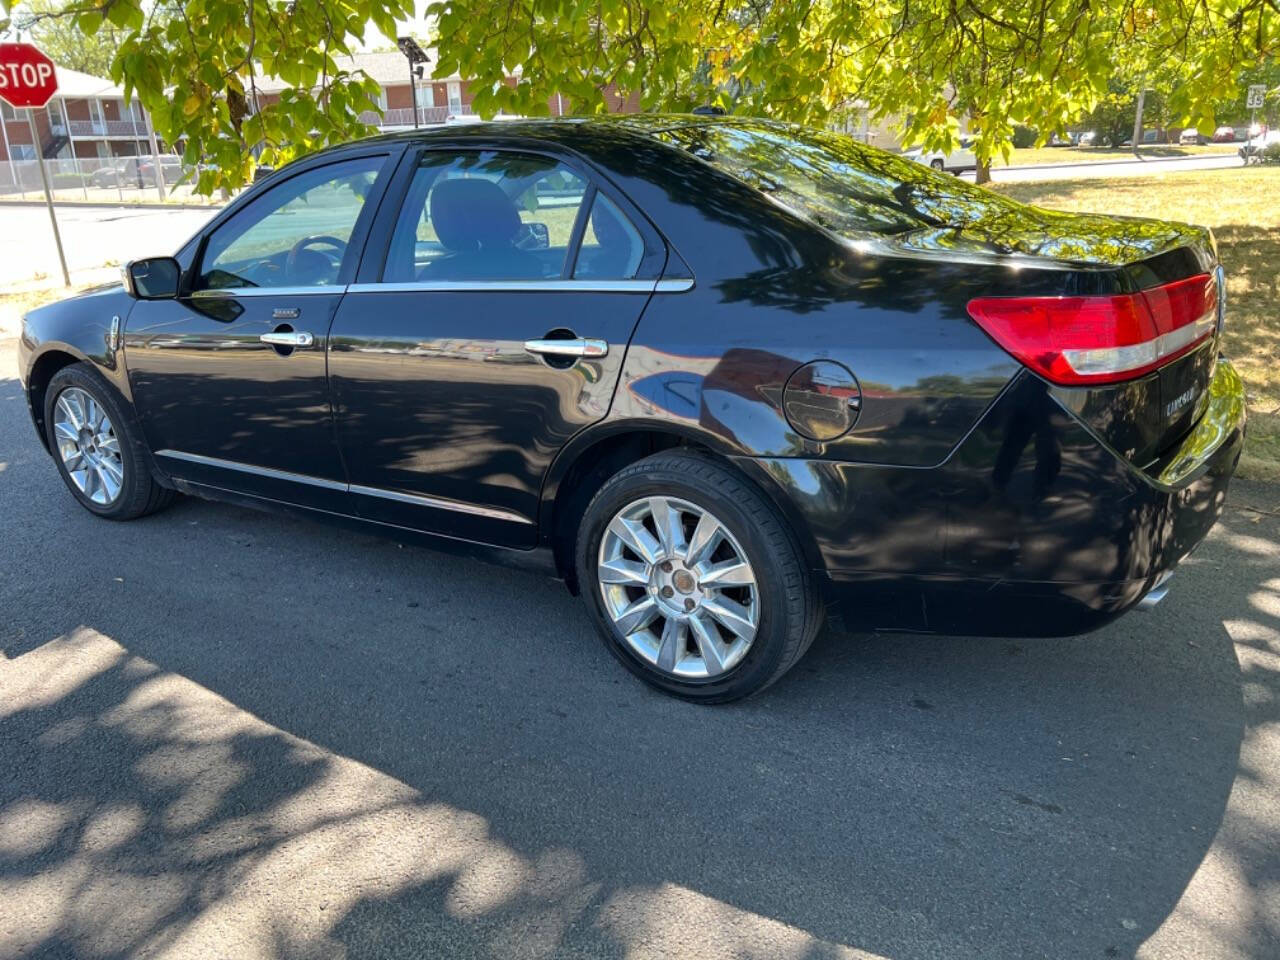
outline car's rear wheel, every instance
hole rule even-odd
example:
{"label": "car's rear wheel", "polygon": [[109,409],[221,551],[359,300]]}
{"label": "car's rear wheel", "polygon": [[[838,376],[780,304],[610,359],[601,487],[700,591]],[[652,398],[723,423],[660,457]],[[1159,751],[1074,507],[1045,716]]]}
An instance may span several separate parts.
{"label": "car's rear wheel", "polygon": [[945,166],[943,160],[939,159],[934,159],[929,165],[935,170],[941,172],[943,171]]}
{"label": "car's rear wheel", "polygon": [[148,470],[138,430],[110,388],[86,364],[76,363],[58,371],[47,386],[45,401],[45,423],[49,445],[61,476],[75,498],[90,512],[108,519],[129,520],[151,513],[171,503],[174,492],[158,485]]}
{"label": "car's rear wheel", "polygon": [[820,625],[821,608],[794,538],[761,493],[740,475],[708,458],[691,453],[661,453],[629,466],[606,482],[587,508],[579,533],[577,556],[578,582],[608,648],[633,672],[659,689],[692,700],[720,703],[756,693],[782,676],[808,648]]}

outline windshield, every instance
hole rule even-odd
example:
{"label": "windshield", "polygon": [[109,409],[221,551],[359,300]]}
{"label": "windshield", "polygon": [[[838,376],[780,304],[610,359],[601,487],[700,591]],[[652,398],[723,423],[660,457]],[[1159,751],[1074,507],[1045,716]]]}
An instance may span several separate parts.
{"label": "windshield", "polygon": [[757,189],[791,211],[834,234],[850,239],[906,232],[928,227],[960,226],[1019,206],[1010,200],[913,161],[861,143],[843,134],[762,120],[705,121],[697,119],[651,131],[655,137],[685,149],[716,168]]}

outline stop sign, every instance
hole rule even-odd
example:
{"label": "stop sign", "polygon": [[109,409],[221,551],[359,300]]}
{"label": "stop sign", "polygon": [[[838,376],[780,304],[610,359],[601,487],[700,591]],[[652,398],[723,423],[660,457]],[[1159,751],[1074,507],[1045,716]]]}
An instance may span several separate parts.
{"label": "stop sign", "polygon": [[24,43],[0,43],[0,98],[16,108],[37,108],[45,106],[57,91],[57,77],[53,61],[33,45]]}

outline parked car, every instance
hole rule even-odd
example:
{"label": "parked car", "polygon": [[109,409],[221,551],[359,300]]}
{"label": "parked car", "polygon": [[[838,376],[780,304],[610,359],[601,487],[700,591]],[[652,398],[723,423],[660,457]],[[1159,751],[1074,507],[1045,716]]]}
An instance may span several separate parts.
{"label": "parked car", "polygon": [[1194,128],[1187,128],[1182,130],[1179,136],[1179,145],[1199,145],[1204,143],[1204,137]]}
{"label": "parked car", "polygon": [[1083,147],[1088,146],[1095,146],[1098,142],[1098,136],[1097,131],[1086,131],[1080,134],[1078,140],[1078,145]]}
{"label": "parked car", "polygon": [[1068,133],[1056,133],[1051,135],[1045,145],[1051,147],[1068,147],[1076,145],[1078,138],[1078,134]]}
{"label": "parked car", "polygon": [[1265,133],[1253,138],[1241,145],[1238,152],[1245,164],[1280,158],[1280,130],[1276,130]]}
{"label": "parked car", "polygon": [[1212,137],[1212,142],[1233,142],[1237,139],[1235,127],[1224,125],[1217,128]]}
{"label": "parked car", "polygon": [[975,170],[977,166],[977,158],[972,149],[973,139],[967,136],[961,136],[958,148],[947,154],[939,152],[928,152],[920,148],[905,151],[903,155],[919,163],[938,171],[946,171],[958,174],[968,170]]}
{"label": "parked car", "polygon": [[[178,183],[183,178],[185,169],[179,156],[168,154],[160,154],[160,158],[162,176],[166,185]],[[143,160],[139,167],[139,171],[145,183],[149,186],[156,186],[155,163],[154,158],[148,157]]]}
{"label": "parked car", "polygon": [[[835,133],[742,118],[643,115],[415,130],[318,152],[283,168],[230,203],[176,253],[128,263],[124,283],[29,312],[19,342],[19,379],[37,431],[73,499],[95,516],[125,521],[161,509],[179,493],[299,514],[555,573],[580,593],[605,645],[628,669],[665,692],[712,703],[760,691],[799,660],[830,610],[852,628],[1042,637],[1083,633],[1163,596],[1176,566],[1214,526],[1241,450],[1246,415],[1242,381],[1219,351],[1226,285],[1207,229],[1155,221],[1037,210]],[[559,633],[561,624],[524,621],[517,634]],[[288,590],[275,592],[276,613],[289,617]]]}
{"label": "parked car", "polygon": [[139,171],[140,158],[135,156],[122,158],[99,168],[91,173],[91,184],[96,187],[104,188],[118,186],[141,185],[142,181]]}

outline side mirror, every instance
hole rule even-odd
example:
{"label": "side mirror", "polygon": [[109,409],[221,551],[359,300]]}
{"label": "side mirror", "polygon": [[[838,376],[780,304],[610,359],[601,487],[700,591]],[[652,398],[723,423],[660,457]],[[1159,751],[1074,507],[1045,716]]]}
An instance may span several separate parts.
{"label": "side mirror", "polygon": [[530,222],[522,224],[516,235],[514,245],[518,249],[526,251],[537,250],[544,250],[550,248],[550,240],[549,229],[546,223],[540,222]]}
{"label": "side mirror", "polygon": [[141,300],[160,300],[177,298],[182,268],[174,257],[154,257],[130,261],[122,270],[125,289],[133,298]]}

